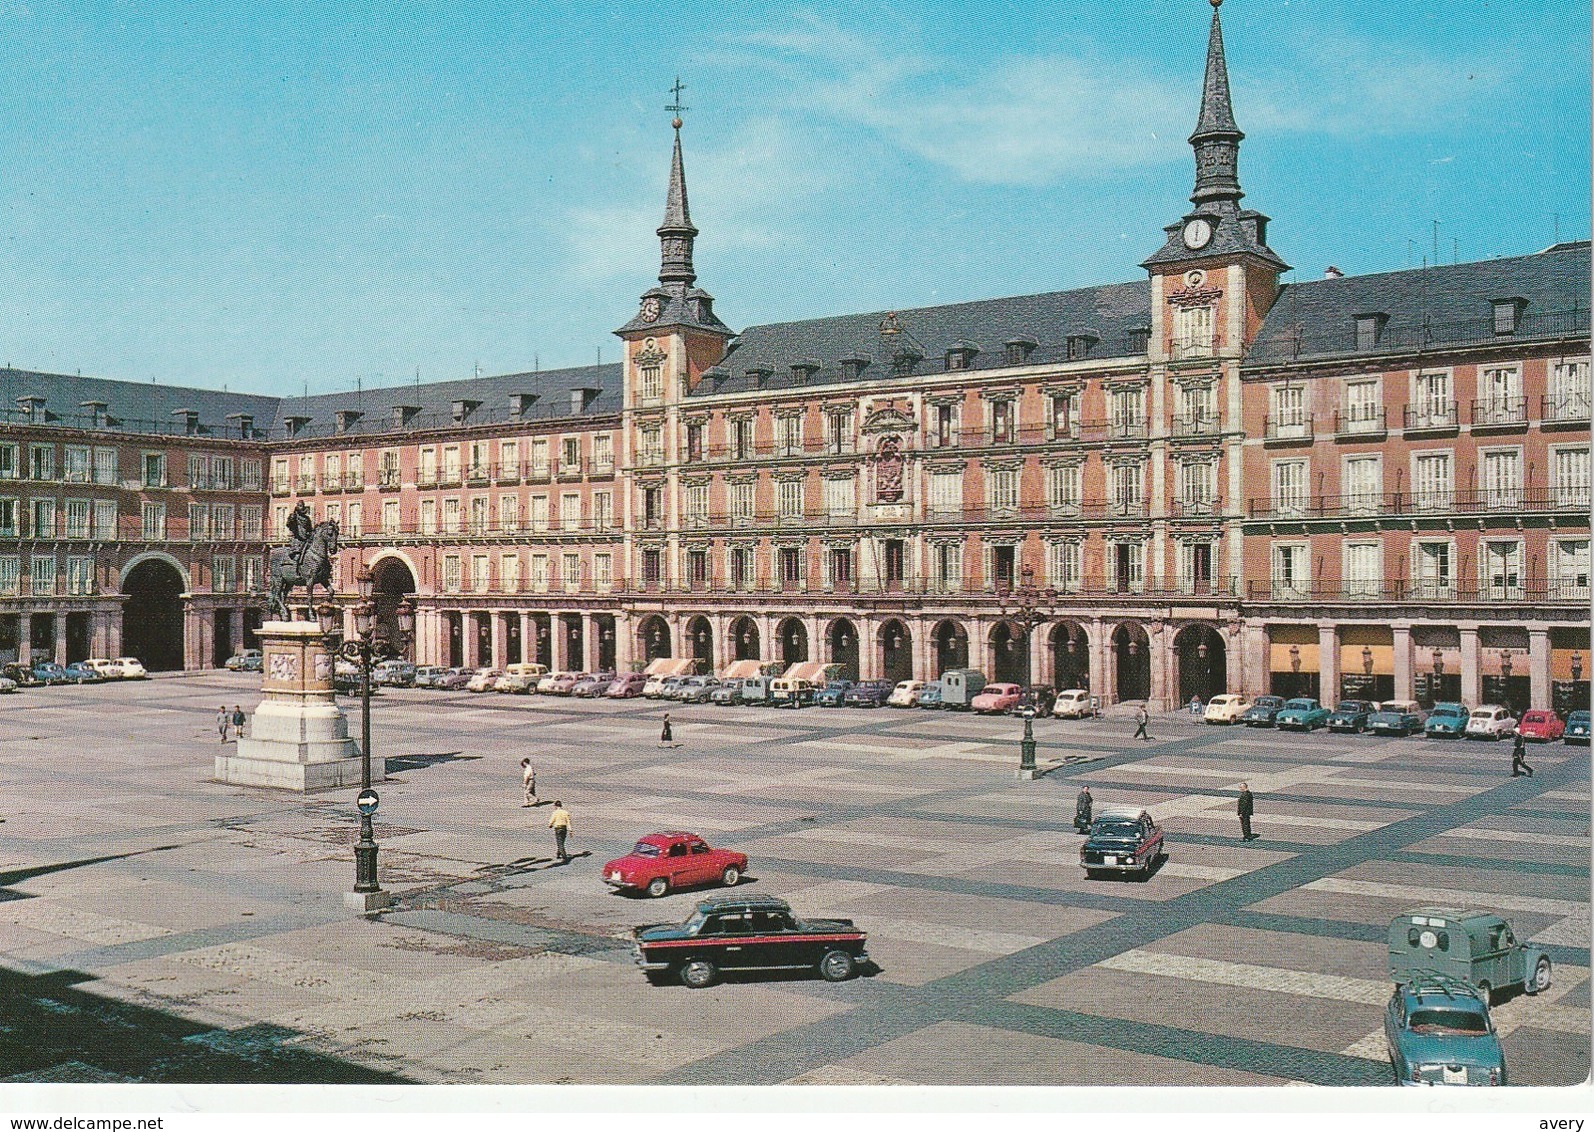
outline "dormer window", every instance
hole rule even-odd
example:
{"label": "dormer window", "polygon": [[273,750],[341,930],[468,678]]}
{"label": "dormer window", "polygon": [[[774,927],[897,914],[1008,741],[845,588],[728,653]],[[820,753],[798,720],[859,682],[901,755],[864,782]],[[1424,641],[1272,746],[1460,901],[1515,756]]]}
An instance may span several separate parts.
{"label": "dormer window", "polygon": [[1066,336],[1066,355],[1069,360],[1078,360],[1087,357],[1099,339],[1093,332],[1083,331]]}
{"label": "dormer window", "polygon": [[185,434],[192,435],[198,431],[199,412],[189,409],[178,409],[172,411],[171,415],[178,418]]}
{"label": "dormer window", "polygon": [[297,415],[290,415],[283,418],[284,427],[288,436],[295,436],[310,422],[311,418],[307,416]]}
{"label": "dormer window", "polygon": [[339,410],[335,413],[336,429],[338,433],[346,433],[353,424],[363,417],[363,412],[355,410]]}
{"label": "dormer window", "polygon": [[1526,305],[1526,300],[1516,297],[1492,300],[1493,310],[1493,331],[1495,335],[1511,335],[1517,332],[1521,312]]}
{"label": "dormer window", "polygon": [[1380,312],[1373,312],[1354,315],[1356,335],[1356,347],[1358,351],[1370,351],[1376,348],[1381,338],[1383,328],[1388,318],[1387,314]]}
{"label": "dormer window", "polygon": [[754,366],[748,368],[747,373],[752,377],[757,388],[764,388],[773,372],[772,368],[765,366]]}
{"label": "dormer window", "polygon": [[1034,340],[1026,338],[1015,338],[1004,343],[1004,360],[1007,365],[1021,365],[1026,363],[1038,345]]}
{"label": "dormer window", "polygon": [[391,410],[391,425],[395,428],[404,428],[421,412],[420,406],[404,405],[394,405]]}
{"label": "dormer window", "polygon": [[1150,327],[1133,327],[1128,330],[1128,335],[1131,352],[1135,354],[1143,354],[1149,352]]}
{"label": "dormer window", "polygon": [[870,359],[860,355],[853,355],[839,359],[843,380],[851,381],[860,379],[864,370],[870,363]]}
{"label": "dormer window", "polygon": [[470,417],[474,410],[480,406],[481,401],[466,399],[460,399],[452,402],[451,408],[453,421],[457,424],[465,423]]}
{"label": "dormer window", "polygon": [[953,343],[948,347],[945,357],[945,368],[949,371],[970,369],[973,359],[979,352],[979,348],[972,343],[965,340],[960,340]]}
{"label": "dormer window", "polygon": [[796,385],[811,381],[821,368],[819,361],[812,359],[801,359],[791,365],[791,374],[792,380]]}

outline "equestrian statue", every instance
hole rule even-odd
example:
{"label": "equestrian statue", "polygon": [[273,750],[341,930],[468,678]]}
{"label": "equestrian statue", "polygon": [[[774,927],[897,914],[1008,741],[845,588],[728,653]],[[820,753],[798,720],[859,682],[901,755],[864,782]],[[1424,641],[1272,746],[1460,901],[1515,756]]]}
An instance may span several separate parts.
{"label": "equestrian statue", "polygon": [[339,527],[330,520],[314,525],[307,505],[301,500],[287,519],[286,527],[292,541],[289,546],[272,548],[268,564],[269,586],[266,603],[268,611],[284,621],[293,619],[286,600],[298,586],[305,586],[308,601],[313,601],[316,585],[325,587],[329,601],[333,594],[331,562],[338,548]]}

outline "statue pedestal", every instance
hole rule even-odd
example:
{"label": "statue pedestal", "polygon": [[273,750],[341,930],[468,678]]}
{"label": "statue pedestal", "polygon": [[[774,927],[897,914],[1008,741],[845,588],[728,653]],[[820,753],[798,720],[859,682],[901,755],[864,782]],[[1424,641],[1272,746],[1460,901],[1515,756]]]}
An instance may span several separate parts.
{"label": "statue pedestal", "polygon": [[[312,622],[267,621],[257,631],[263,653],[263,699],[250,718],[247,737],[238,739],[235,754],[216,756],[214,778],[222,782],[306,792],[359,785],[362,779],[359,746],[348,734],[348,721],[335,701],[332,682],[334,657],[327,652],[319,626]],[[373,782],[386,778],[379,764],[373,767]]]}

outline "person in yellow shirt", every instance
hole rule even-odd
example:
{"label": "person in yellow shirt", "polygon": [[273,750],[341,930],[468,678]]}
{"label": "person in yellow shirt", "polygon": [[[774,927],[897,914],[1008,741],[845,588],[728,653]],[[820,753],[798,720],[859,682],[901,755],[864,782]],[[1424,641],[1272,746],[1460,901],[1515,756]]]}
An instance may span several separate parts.
{"label": "person in yellow shirt", "polygon": [[554,832],[556,844],[556,853],[562,863],[567,863],[571,860],[566,848],[566,840],[570,830],[570,815],[564,808],[561,800],[556,800],[554,809],[550,819],[549,826]]}

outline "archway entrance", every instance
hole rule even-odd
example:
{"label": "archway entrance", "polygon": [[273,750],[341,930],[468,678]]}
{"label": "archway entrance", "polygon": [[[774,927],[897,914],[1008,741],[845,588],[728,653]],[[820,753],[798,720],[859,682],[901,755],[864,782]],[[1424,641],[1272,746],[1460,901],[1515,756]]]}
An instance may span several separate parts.
{"label": "archway entrance", "polygon": [[1090,690],[1090,662],[1088,637],[1084,628],[1075,622],[1065,621],[1055,626],[1051,634],[1051,646],[1053,654],[1054,686],[1060,690],[1078,689]]}
{"label": "archway entrance", "polygon": [[1178,704],[1186,704],[1194,697],[1205,703],[1213,696],[1227,691],[1226,648],[1222,635],[1209,625],[1196,624],[1184,626],[1175,637],[1175,653],[1178,670],[1177,674]]}
{"label": "archway entrance", "polygon": [[672,657],[672,649],[670,631],[667,622],[661,617],[655,615],[645,618],[638,627],[639,651],[647,662],[657,659]]}
{"label": "archway entrance", "polygon": [[[403,600],[416,592],[415,580],[408,566],[395,556],[380,559],[372,568],[373,582],[373,599],[376,609],[376,618],[379,634],[394,642],[400,641],[398,607]],[[415,654],[413,640],[405,646],[403,657],[413,660]]]}
{"label": "archway entrance", "polygon": [[551,670],[554,666],[553,659],[553,643],[551,614],[534,612],[529,619],[529,630],[531,637],[529,650],[532,662]]}
{"label": "archway entrance", "polygon": [[594,627],[597,643],[597,669],[602,672],[617,672],[615,619],[611,614],[599,614],[594,617]]}
{"label": "archway entrance", "polygon": [[1112,642],[1115,658],[1116,702],[1149,699],[1151,674],[1149,640],[1145,631],[1139,624],[1119,624],[1113,631]]}
{"label": "archway entrance", "polygon": [[969,668],[969,658],[967,634],[961,623],[953,620],[945,620],[936,625],[933,634],[936,663],[935,676],[939,676],[948,670]]}
{"label": "archway entrance", "polygon": [[859,678],[859,663],[858,634],[855,626],[845,618],[833,621],[828,630],[830,657],[830,663],[839,666],[839,678],[856,682]]}
{"label": "archway entrance", "polygon": [[732,624],[730,630],[734,658],[738,660],[761,660],[761,643],[758,625],[751,617],[738,617]]}
{"label": "archway entrance", "polygon": [[123,605],[122,654],[139,658],[148,671],[175,671],[184,668],[184,617],[182,601],[183,581],[177,569],[165,560],[151,558],[139,563],[127,575],[122,588],[128,599]]}
{"label": "archway entrance", "polygon": [[713,660],[713,628],[706,617],[698,616],[690,619],[686,626],[688,650],[696,662],[698,673],[712,673],[714,669]]}
{"label": "archway entrance", "polygon": [[989,636],[989,644],[993,661],[994,682],[1009,683],[1024,685],[1028,683],[1029,670],[1027,641],[1008,621],[1000,621],[991,629]]}
{"label": "archway entrance", "polygon": [[797,618],[788,618],[780,623],[777,630],[781,651],[782,662],[787,666],[808,660],[808,636],[806,626]]}
{"label": "archway entrance", "polygon": [[895,683],[913,678],[912,657],[912,638],[908,627],[901,621],[894,618],[883,623],[879,631],[878,641],[880,650],[882,678]]}

